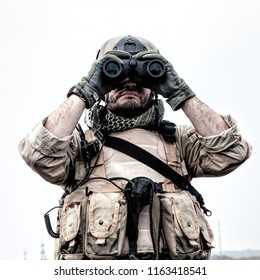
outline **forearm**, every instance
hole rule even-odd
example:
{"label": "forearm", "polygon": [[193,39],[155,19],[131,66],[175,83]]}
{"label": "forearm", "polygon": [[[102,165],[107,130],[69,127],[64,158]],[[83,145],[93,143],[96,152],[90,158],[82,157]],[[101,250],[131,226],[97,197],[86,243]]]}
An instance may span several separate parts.
{"label": "forearm", "polygon": [[217,135],[225,130],[229,128],[227,124],[221,116],[207,105],[198,98],[197,97],[193,97],[189,99],[183,104],[182,109],[189,119],[198,133],[202,136],[206,137],[209,136]]}
{"label": "forearm", "polygon": [[79,151],[80,145],[80,140],[77,131],[75,131],[70,135],[61,139],[58,138],[43,126],[44,120],[39,122],[27,136],[23,138],[19,145],[19,151],[26,164],[47,181],[53,184],[61,185],[66,184],[68,177],[70,182],[74,175],[74,171],[71,172],[72,167],[80,165],[75,163],[76,159],[80,162],[81,160]]}
{"label": "forearm", "polygon": [[229,128],[220,133],[213,136],[205,137],[199,134],[195,128],[188,125],[181,125],[176,127],[176,144],[180,152],[180,155],[184,160],[188,169],[188,172],[191,177],[223,176],[231,172],[241,165],[245,161],[250,157],[252,148],[251,146],[241,134],[237,126],[236,120],[230,115],[224,115],[223,118],[228,127]]}
{"label": "forearm", "polygon": [[49,115],[44,125],[46,128],[58,138],[62,139],[66,136],[71,135],[77,124],[85,108],[85,103],[80,98],[75,95],[71,95],[69,98],[54,111]]}

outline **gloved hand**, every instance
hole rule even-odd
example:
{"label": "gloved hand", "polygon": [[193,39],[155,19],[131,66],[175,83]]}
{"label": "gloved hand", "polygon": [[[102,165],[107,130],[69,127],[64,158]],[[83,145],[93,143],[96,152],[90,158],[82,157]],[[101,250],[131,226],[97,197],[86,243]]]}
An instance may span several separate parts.
{"label": "gloved hand", "polygon": [[168,100],[166,100],[172,108],[175,111],[181,108],[181,107],[185,102],[188,99],[196,95],[192,91],[182,78],[179,77],[177,73],[173,68],[172,64],[168,61],[161,55],[157,52],[148,51],[144,51],[139,53],[134,56],[135,59],[140,60],[146,60],[159,59],[164,63],[166,70],[165,76],[156,83],[151,83],[150,86],[144,82],[143,86],[149,87],[153,91],[157,94],[161,95]]}
{"label": "gloved hand", "polygon": [[105,62],[109,59],[113,59],[123,66],[123,61],[119,58],[126,59],[130,57],[130,55],[128,52],[120,51],[110,51],[100,58],[95,61],[92,65],[89,71],[87,76],[83,77],[80,82],[71,89],[67,95],[68,98],[72,94],[76,94],[84,100],[86,104],[86,108],[91,108],[95,103],[103,98],[105,94],[112,90],[112,89],[116,87],[115,85],[106,81],[102,77],[102,68]]}

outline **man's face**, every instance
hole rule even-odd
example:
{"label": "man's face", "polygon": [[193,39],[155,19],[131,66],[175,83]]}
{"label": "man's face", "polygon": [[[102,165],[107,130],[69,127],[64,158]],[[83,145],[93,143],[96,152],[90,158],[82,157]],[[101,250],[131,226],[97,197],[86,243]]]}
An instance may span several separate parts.
{"label": "man's face", "polygon": [[135,83],[129,82],[120,87],[115,89],[108,93],[107,109],[111,112],[117,115],[125,117],[132,117],[137,116],[144,112],[148,108],[149,101],[151,94],[151,90],[148,88],[144,88],[139,86]]}

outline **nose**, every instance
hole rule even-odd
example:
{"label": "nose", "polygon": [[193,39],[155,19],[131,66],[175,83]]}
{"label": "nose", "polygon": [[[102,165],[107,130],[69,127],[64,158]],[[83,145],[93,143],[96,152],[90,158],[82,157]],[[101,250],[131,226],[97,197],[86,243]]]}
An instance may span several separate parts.
{"label": "nose", "polygon": [[130,88],[128,89],[132,88],[136,88],[137,86],[137,84],[133,82],[129,81],[131,82],[127,82],[124,86],[126,88]]}

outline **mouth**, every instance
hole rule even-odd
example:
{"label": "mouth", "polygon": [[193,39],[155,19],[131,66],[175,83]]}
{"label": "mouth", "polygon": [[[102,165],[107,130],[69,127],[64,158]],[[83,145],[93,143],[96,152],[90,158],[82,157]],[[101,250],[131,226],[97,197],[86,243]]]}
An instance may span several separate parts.
{"label": "mouth", "polygon": [[127,91],[123,91],[118,97],[118,99],[127,101],[128,99],[128,101],[132,100],[133,101],[138,102],[140,101],[140,97],[137,92],[133,91],[125,90]]}
{"label": "mouth", "polygon": [[119,99],[121,97],[139,97],[139,93],[137,89],[128,89],[124,88],[120,90],[119,90],[118,95]]}
{"label": "mouth", "polygon": [[138,96],[138,93],[135,91],[134,91],[125,90],[121,92],[120,95],[121,96]]}

